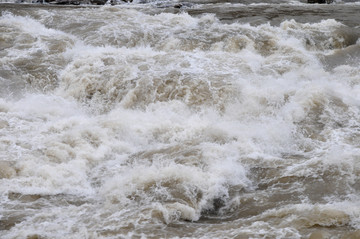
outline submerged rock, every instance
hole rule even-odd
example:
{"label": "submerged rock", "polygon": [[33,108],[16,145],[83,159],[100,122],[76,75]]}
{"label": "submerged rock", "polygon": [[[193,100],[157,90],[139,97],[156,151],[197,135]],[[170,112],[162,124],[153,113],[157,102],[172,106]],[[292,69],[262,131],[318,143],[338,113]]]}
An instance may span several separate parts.
{"label": "submerged rock", "polygon": [[322,4],[326,3],[329,4],[333,2],[333,0],[308,0],[307,3],[317,3]]}
{"label": "submerged rock", "polygon": [[[90,4],[98,5],[102,5],[106,4],[107,0],[90,0]],[[112,0],[111,3],[113,2]]]}
{"label": "submerged rock", "polygon": [[47,3],[53,4],[66,5],[76,5],[85,4],[89,4],[90,2],[86,0],[85,1],[83,0],[38,0],[33,3],[42,3],[40,4]]}
{"label": "submerged rock", "polygon": [[[107,3],[114,5],[118,4],[121,2],[132,2],[132,0],[35,0],[37,1],[33,1],[33,3],[45,3],[61,5],[82,5],[80,4],[87,5],[104,5]],[[23,0],[19,0],[21,1]]]}

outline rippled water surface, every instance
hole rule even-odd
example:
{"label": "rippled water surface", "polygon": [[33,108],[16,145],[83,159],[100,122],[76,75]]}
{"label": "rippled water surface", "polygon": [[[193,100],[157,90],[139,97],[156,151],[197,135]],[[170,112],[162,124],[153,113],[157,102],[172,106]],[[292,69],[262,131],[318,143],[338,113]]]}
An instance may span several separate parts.
{"label": "rippled water surface", "polygon": [[57,6],[49,4],[0,3],[0,238],[308,238],[315,239],[334,238],[350,239],[360,237],[360,2],[338,1],[328,5],[291,1],[231,1],[196,0],[187,2],[171,1],[120,3],[115,6]]}

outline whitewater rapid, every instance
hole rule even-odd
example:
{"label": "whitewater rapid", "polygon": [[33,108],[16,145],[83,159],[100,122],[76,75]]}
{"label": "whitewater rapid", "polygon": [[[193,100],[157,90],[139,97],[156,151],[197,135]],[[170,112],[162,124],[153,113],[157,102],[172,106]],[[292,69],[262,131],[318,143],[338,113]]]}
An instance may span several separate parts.
{"label": "whitewater rapid", "polygon": [[[359,4],[341,6],[349,13],[344,21],[329,18],[307,23],[306,12],[311,11],[306,4],[266,4],[270,12],[280,8],[291,9],[273,22],[246,17],[230,21],[231,12],[206,13],[208,9],[222,9],[216,5],[195,6],[187,11],[174,12],[172,8],[158,8],[145,4],[96,7],[64,7],[0,4],[0,237],[5,238],[307,238],[321,234],[323,238],[348,238],[359,235],[360,225],[360,63],[360,31],[356,18]],[[293,8],[303,12],[293,18],[289,13]],[[217,3],[226,9],[229,3]],[[236,5],[241,11],[247,6]],[[325,6],[333,10],[337,5]]]}

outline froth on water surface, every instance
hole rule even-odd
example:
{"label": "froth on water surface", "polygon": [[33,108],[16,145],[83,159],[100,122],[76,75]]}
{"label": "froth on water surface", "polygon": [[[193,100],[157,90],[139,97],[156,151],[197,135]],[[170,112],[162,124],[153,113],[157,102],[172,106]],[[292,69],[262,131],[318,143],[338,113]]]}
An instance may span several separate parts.
{"label": "froth on water surface", "polygon": [[174,9],[172,2],[148,2],[99,7],[58,7],[46,5],[0,4],[0,238],[358,238],[360,227],[360,149],[360,88],[358,3],[337,3],[330,5],[309,5],[298,2],[233,3],[195,1]]}

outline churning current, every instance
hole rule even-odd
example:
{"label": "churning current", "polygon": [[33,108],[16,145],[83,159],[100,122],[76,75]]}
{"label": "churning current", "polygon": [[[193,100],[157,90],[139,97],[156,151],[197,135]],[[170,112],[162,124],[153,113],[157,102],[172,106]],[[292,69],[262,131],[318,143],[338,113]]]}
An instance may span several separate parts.
{"label": "churning current", "polygon": [[22,238],[34,239],[71,238],[230,238],[349,239],[360,238],[360,2],[336,1],[332,4],[311,4],[295,1],[193,1],[184,2],[166,1],[135,2],[113,6],[64,6],[4,3],[0,3],[0,237],[5,239]]}

